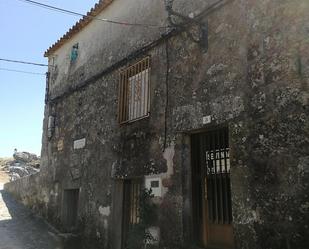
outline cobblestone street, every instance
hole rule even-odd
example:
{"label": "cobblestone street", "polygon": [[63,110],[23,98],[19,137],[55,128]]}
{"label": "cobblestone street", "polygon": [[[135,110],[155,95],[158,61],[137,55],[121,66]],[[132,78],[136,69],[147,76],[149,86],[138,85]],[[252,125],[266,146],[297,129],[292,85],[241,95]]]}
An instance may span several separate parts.
{"label": "cobblestone street", "polygon": [[7,194],[3,191],[3,187],[0,182],[0,249],[59,249],[61,248],[56,236],[52,233],[48,226],[40,219],[34,216],[31,212],[15,201]]}

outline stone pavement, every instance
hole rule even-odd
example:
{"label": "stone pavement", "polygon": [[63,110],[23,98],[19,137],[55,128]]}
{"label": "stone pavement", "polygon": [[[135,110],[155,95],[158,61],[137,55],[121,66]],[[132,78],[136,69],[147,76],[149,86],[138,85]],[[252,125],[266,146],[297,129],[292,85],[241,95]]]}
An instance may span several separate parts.
{"label": "stone pavement", "polygon": [[28,210],[23,206],[12,199],[7,193],[3,192],[2,184],[0,182],[0,249],[63,249],[60,245],[60,241],[54,233],[53,233],[51,228],[39,218],[35,216]]}

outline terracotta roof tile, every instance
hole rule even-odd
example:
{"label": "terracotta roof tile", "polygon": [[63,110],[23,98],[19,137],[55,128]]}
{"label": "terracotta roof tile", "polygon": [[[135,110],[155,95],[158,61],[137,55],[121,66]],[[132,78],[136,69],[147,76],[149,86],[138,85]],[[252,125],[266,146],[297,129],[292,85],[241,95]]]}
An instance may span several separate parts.
{"label": "terracotta roof tile", "polygon": [[101,0],[88,12],[87,12],[86,16],[82,17],[79,21],[77,21],[75,25],[70,28],[68,32],[67,32],[51,46],[45,51],[44,56],[47,57],[56,50],[63,45],[66,41],[70,39],[87,25],[94,19],[87,17],[89,16],[94,17],[98,15],[104,9],[110,4],[114,1],[112,0]]}

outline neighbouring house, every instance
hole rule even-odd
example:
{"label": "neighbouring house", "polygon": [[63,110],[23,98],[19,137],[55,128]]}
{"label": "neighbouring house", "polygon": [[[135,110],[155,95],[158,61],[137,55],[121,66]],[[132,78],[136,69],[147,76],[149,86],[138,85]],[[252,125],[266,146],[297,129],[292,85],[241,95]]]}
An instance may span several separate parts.
{"label": "neighbouring house", "polygon": [[259,1],[227,0],[169,0],[106,0],[100,2],[83,18],[44,53],[49,62],[47,80],[40,174],[33,176],[35,185],[26,178],[6,185],[6,189],[14,194],[26,204],[37,210],[52,223],[63,231],[81,234],[83,248],[136,249],[144,243],[146,248],[309,249],[309,109],[309,2],[305,0],[290,1],[286,0]]}

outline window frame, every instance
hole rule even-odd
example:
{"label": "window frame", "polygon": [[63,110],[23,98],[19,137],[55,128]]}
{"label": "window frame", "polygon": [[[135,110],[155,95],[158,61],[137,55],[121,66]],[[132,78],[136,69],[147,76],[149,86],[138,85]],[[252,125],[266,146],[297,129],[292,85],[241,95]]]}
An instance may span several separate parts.
{"label": "window frame", "polygon": [[[150,116],[151,85],[151,65],[150,56],[147,56],[133,64],[128,66],[124,69],[119,72],[118,97],[118,122],[120,125],[130,123],[146,118]],[[139,116],[134,117],[130,119],[130,105],[129,101],[130,95],[130,88],[129,90],[130,82],[130,78],[136,77],[140,77],[142,83],[144,79],[146,82],[144,86],[141,84],[141,89],[147,89],[145,90],[140,90],[144,92],[143,96],[141,92],[141,99],[144,97],[144,103],[142,99],[140,101],[137,108],[139,108],[141,113],[142,108],[145,108],[144,112]],[[145,75],[142,73],[145,72]],[[137,75],[141,74],[141,76]],[[134,112],[134,106],[133,109]]]}

